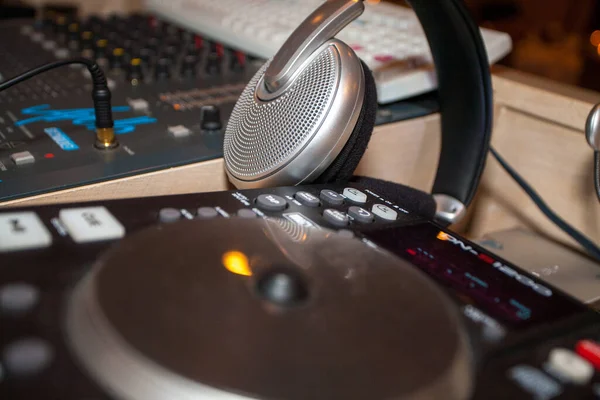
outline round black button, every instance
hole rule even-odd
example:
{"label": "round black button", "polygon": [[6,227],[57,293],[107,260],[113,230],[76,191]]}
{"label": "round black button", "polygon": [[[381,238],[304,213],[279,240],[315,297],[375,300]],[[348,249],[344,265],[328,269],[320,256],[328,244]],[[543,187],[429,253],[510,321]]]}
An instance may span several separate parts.
{"label": "round black button", "polygon": [[26,283],[13,283],[0,287],[0,312],[11,314],[19,314],[27,312],[33,308],[38,302],[40,293],[36,287]]}
{"label": "round black button", "polygon": [[40,339],[34,338],[28,338],[9,344],[4,350],[2,354],[2,359],[8,372],[17,376],[29,376],[38,373],[49,365],[52,360],[54,352],[48,343]]}
{"label": "round black button", "polygon": [[370,212],[366,210],[363,208],[356,206],[351,206],[348,210],[348,212],[349,216],[353,218],[357,221],[363,223],[370,223],[374,221],[374,215]]}
{"label": "round black button", "polygon": [[335,206],[339,206],[343,204],[344,201],[343,196],[333,190],[325,189],[320,192],[320,199],[327,203]]}
{"label": "round black button", "polygon": [[332,209],[326,209],[323,214],[325,220],[335,226],[340,227],[346,227],[349,223],[349,219],[348,215],[340,211]]}
{"label": "round black button", "polygon": [[211,207],[202,207],[197,210],[197,214],[198,218],[205,219],[210,219],[215,218],[219,215],[216,209]]}
{"label": "round black button", "polygon": [[159,218],[160,222],[165,223],[172,223],[177,221],[182,218],[181,217],[181,212],[178,210],[174,208],[164,208],[159,211]]}
{"label": "round black button", "polygon": [[294,196],[296,200],[297,200],[304,205],[308,206],[309,207],[317,207],[320,205],[320,201],[317,197],[310,193],[302,191],[298,192],[297,192]]}
{"label": "round black button", "polygon": [[268,211],[283,211],[287,207],[287,203],[285,199],[279,196],[270,194],[263,194],[258,196],[256,201],[259,208]]}

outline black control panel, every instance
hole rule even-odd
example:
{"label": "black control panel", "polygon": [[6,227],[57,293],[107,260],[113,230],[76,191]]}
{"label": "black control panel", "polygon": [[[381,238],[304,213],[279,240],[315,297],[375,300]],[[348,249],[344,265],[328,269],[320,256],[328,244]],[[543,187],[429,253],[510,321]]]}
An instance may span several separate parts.
{"label": "black control panel", "polygon": [[[474,389],[472,399],[551,399],[600,397],[600,317],[581,303],[486,250],[364,187],[330,185],[222,192],[102,202],[43,206],[32,208],[0,211],[0,394],[0,398],[20,399],[41,398],[82,399],[111,399],[77,360],[68,344],[65,315],[74,287],[87,276],[92,268],[106,262],[115,249],[128,250],[128,239],[150,228],[159,236],[162,229],[184,223],[199,229],[210,221],[276,218],[286,222],[291,235],[303,240],[302,231],[294,231],[294,226],[304,229],[326,230],[377,251],[384,250],[407,262],[428,277],[447,293],[468,332],[472,356]],[[431,343],[420,350],[425,354],[438,351],[442,340],[433,338]],[[175,239],[166,234],[158,247],[168,252]],[[245,274],[235,259],[230,263],[236,274]],[[199,251],[209,253],[211,249],[198,242]],[[406,313],[406,304],[390,305]]]}
{"label": "black control panel", "polygon": [[0,81],[10,78],[36,66],[52,61],[80,56],[97,60],[107,74],[112,92],[115,128],[119,145],[115,150],[102,151],[94,147],[95,136],[89,72],[81,66],[65,67],[50,71],[0,93],[0,201],[28,196],[216,158],[222,156],[222,130],[241,91],[262,62],[247,58],[245,54],[148,16],[132,16],[82,19],[60,16],[35,21],[7,22],[0,23]]}
{"label": "black control panel", "polygon": [[[79,56],[97,60],[108,76],[113,98],[113,114],[119,147],[106,151],[96,149],[89,74],[85,68],[77,66],[60,68],[43,74],[0,93],[0,202],[208,160],[222,157],[223,129],[238,97],[249,80],[264,62],[221,44],[215,39],[204,37],[149,15],[140,15],[80,18],[53,15],[35,21],[3,22],[0,26],[0,82],[47,62]],[[383,107],[378,113],[378,123],[383,124],[429,114],[436,111],[438,106],[435,96],[429,95]]]}

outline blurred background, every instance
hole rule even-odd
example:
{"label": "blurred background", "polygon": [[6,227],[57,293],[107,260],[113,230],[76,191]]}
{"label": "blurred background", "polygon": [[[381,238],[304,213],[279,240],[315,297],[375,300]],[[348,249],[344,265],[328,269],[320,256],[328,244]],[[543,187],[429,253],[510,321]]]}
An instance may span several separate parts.
{"label": "blurred background", "polygon": [[[526,72],[545,77],[561,82],[600,91],[600,0],[465,0],[473,15],[479,25],[506,32],[512,36],[514,50],[501,64]],[[80,14],[122,12],[138,10],[143,6],[143,0],[58,0],[46,2],[42,0],[0,0],[0,18],[28,17],[33,13],[32,7],[52,6],[62,8],[76,6]],[[401,4],[406,4],[405,0],[386,0]],[[366,0],[375,3],[382,0]]]}

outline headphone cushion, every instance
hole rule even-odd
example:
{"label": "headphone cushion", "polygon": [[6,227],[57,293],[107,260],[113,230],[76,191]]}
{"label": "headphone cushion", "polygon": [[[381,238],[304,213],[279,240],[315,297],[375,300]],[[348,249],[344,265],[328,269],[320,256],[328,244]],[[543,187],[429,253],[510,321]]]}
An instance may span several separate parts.
{"label": "headphone cushion", "polygon": [[375,123],[377,111],[377,97],[375,81],[371,72],[365,63],[361,59],[362,68],[364,72],[365,90],[363,103],[358,120],[348,140],[340,153],[329,167],[316,179],[315,183],[325,183],[348,182],[352,176],[361,159],[367,148]]}

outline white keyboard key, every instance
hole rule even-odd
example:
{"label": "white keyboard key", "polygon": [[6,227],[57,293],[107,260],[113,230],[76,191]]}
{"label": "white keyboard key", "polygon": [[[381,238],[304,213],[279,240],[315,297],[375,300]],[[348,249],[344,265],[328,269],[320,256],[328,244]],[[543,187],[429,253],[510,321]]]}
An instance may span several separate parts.
{"label": "white keyboard key", "polygon": [[59,219],[75,242],[80,243],[85,243],[108,240],[118,239],[124,237],[125,233],[125,229],[121,223],[104,207],[84,207],[86,208],[64,209],[59,212]]}
{"label": "white keyboard key", "polygon": [[[275,55],[281,46],[297,26],[325,0],[188,0],[182,1],[146,0],[146,7],[152,12],[180,25],[252,55],[268,59]],[[437,85],[436,76],[429,67],[423,68],[419,65],[409,66],[395,61],[405,58],[419,58],[431,64],[432,60],[429,47],[418,19],[411,9],[385,2],[365,3],[365,12],[338,34],[337,38],[354,47],[362,47],[360,56],[372,70],[381,69],[387,73],[375,76],[379,103],[387,103],[403,99],[435,89]],[[512,47],[510,36],[501,32],[483,29],[482,32],[490,63],[494,63],[509,53]],[[385,62],[376,61],[375,56],[382,53],[394,53],[392,58]],[[397,45],[403,42],[408,46],[405,54],[395,54]]]}
{"label": "white keyboard key", "polygon": [[51,245],[52,241],[52,237],[50,233],[39,218],[34,212],[17,212],[13,213],[0,213],[0,252],[4,252],[15,251],[47,247]]}

